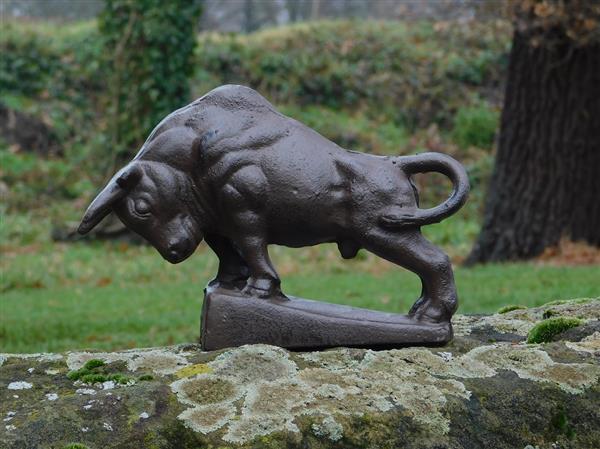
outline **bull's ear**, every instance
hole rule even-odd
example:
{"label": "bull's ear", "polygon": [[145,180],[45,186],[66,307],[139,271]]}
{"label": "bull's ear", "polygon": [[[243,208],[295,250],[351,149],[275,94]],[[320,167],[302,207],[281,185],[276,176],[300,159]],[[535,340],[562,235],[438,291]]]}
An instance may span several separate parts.
{"label": "bull's ear", "polygon": [[114,176],[105,187],[92,202],[86,211],[78,228],[79,234],[86,234],[92,229],[104,218],[110,213],[115,202],[125,197],[128,193],[139,181],[142,175],[141,168],[135,164],[130,164]]}

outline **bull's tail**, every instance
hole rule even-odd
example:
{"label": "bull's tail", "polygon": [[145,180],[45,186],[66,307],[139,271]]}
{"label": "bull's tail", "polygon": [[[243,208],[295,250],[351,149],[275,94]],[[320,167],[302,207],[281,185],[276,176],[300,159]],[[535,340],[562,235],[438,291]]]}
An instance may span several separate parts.
{"label": "bull's tail", "polygon": [[463,166],[450,156],[440,153],[428,152],[412,156],[398,157],[398,164],[408,176],[418,173],[435,172],[442,173],[450,179],[453,185],[453,192],[446,201],[432,208],[426,209],[417,209],[411,213],[385,215],[380,218],[380,225],[389,228],[396,228],[408,226],[421,226],[439,222],[458,211],[466,201],[470,187],[467,174]]}

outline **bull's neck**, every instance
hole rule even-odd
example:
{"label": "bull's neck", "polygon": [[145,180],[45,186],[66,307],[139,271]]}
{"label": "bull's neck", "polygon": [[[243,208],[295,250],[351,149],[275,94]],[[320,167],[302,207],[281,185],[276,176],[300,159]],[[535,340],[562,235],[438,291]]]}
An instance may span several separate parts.
{"label": "bull's neck", "polygon": [[196,181],[192,175],[188,174],[190,189],[192,196],[190,203],[190,207],[192,211],[193,217],[197,222],[198,226],[205,232],[214,228],[217,222],[217,214],[210,197],[208,187],[202,183]]}

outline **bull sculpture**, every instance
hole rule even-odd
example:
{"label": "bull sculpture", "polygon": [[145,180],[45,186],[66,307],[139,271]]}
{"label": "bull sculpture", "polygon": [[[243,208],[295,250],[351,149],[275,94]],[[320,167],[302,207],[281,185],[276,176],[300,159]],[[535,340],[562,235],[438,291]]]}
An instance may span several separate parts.
{"label": "bull sculpture", "polygon": [[[266,99],[250,88],[228,84],[213,90],[192,103],[172,113],[158,124],[133,160],[116,173],[88,208],[77,231],[85,235],[113,210],[127,227],[148,240],[168,262],[178,263],[189,257],[203,239],[219,258],[218,272],[207,288],[207,294],[218,294],[223,308],[209,306],[210,298],[205,298],[203,340],[211,333],[210,320],[223,324],[217,343],[203,342],[206,349],[255,342],[270,343],[288,347],[385,346],[418,343],[443,343],[452,337],[450,319],[457,307],[457,295],[449,256],[421,236],[420,226],[436,223],[456,212],[464,204],[470,187],[464,167],[449,156],[433,152],[401,157],[376,156],[343,149],[303,124],[278,112]],[[416,273],[422,279],[422,293],[406,317],[298,299],[293,301],[281,293],[280,279],[268,255],[268,244],[302,247],[335,241],[343,258],[350,259],[362,248]],[[419,209],[417,192],[411,180],[412,174],[436,171],[450,177],[454,191],[444,203],[429,209]],[[295,325],[306,334],[304,339],[285,330]],[[254,308],[268,308],[252,318]],[[240,329],[236,338],[227,337],[234,329]]]}

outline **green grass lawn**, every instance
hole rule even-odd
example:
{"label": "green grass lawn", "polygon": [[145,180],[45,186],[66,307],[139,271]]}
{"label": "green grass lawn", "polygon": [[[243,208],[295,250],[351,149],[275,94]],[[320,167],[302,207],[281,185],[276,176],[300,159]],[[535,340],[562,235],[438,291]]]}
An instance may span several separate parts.
{"label": "green grass lawn", "polygon": [[[59,351],[88,348],[105,349],[152,346],[197,341],[203,288],[216,270],[216,257],[203,246],[191,259],[177,266],[168,265],[152,248],[127,246],[114,243],[69,245],[45,243],[7,252],[3,255],[0,267],[2,271],[0,309],[0,352],[26,352]],[[420,292],[420,283],[416,276],[362,251],[354,261],[342,261],[333,245],[323,245],[319,247],[296,250],[274,247],[271,254],[282,277],[284,291],[288,294],[392,312],[406,312]],[[507,264],[455,269],[460,297],[460,313],[493,312],[506,304],[538,305],[557,299],[600,296],[599,266],[559,267],[530,264]]]}

